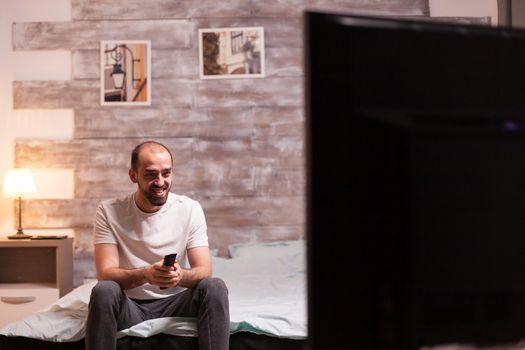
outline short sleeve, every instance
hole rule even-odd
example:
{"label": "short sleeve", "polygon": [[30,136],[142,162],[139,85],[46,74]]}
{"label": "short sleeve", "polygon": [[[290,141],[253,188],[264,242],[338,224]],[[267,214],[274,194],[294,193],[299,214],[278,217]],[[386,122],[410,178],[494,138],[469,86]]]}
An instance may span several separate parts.
{"label": "short sleeve", "polygon": [[190,214],[189,227],[188,232],[187,249],[196,247],[201,246],[208,246],[207,226],[203,210],[198,201],[192,200],[192,208]]}
{"label": "short sleeve", "polygon": [[102,203],[97,208],[94,221],[94,227],[93,232],[94,240],[94,244],[102,244],[106,243],[113,244],[117,244],[117,241],[113,232],[110,227],[106,211]]}

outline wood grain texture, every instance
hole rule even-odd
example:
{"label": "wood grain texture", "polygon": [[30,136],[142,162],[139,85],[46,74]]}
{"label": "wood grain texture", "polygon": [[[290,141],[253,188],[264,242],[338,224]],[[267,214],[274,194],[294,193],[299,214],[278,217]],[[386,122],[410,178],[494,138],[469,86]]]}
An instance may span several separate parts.
{"label": "wood grain texture", "polygon": [[86,228],[91,226],[96,208],[98,204],[98,200],[88,199],[80,199],[51,200],[26,200],[23,208],[24,218],[24,228]]}
{"label": "wood grain texture", "polygon": [[226,16],[243,17],[247,17],[251,15],[250,1],[242,0],[217,1],[215,0],[150,0],[146,3],[142,0],[127,0],[125,6],[115,6],[114,1],[108,0],[72,0],[72,17],[74,20],[111,19],[150,19],[154,20],[168,18],[220,17]]}
{"label": "wood grain texture", "polygon": [[254,135],[259,138],[274,136],[295,136],[304,138],[305,134],[305,124],[304,109],[301,105],[300,107],[280,108],[273,107],[263,108],[254,108],[253,111]]}
{"label": "wood grain texture", "polygon": [[144,19],[179,18],[210,17],[214,18],[228,16],[241,18],[282,16],[291,17],[300,17],[305,8],[319,6],[340,10],[373,10],[391,13],[429,14],[428,0],[269,0],[265,1],[255,0],[232,0],[226,1],[204,0],[197,1],[193,0],[149,0],[147,4],[139,0],[128,0],[125,6],[113,6],[113,2],[109,0],[72,0],[72,16],[74,20],[98,19]]}
{"label": "wood grain texture", "polygon": [[192,107],[195,93],[195,81],[187,79],[159,79],[152,81],[151,108],[180,107]]}
{"label": "wood grain texture", "polygon": [[75,138],[79,139],[90,138],[131,138],[140,137],[144,138],[191,137],[233,139],[254,137],[259,138],[274,136],[293,136],[302,137],[304,133],[304,109],[300,107],[235,107],[183,108],[150,108],[146,107],[128,108],[124,107],[102,108],[90,107],[75,110]]}
{"label": "wood grain texture", "polygon": [[[13,83],[14,103],[14,108],[39,108],[43,109],[48,108],[54,109],[65,108],[87,108],[95,106],[100,106],[100,84],[98,80],[72,80],[70,81],[16,81]],[[152,89],[151,105],[154,107],[188,107],[192,106],[195,92],[194,82],[186,79],[160,79],[154,82]],[[115,108],[111,106],[101,106],[101,108]]]}
{"label": "wood grain texture", "polygon": [[204,163],[219,162],[227,164],[244,165],[248,164],[255,165],[266,165],[264,164],[277,165],[300,166],[305,165],[304,154],[304,143],[302,138],[290,137],[279,137],[277,138],[269,138],[260,140],[256,139],[232,140],[221,140],[201,139],[195,140],[194,156],[197,161]]}
{"label": "wood grain texture", "polygon": [[[47,168],[66,168],[66,165],[74,165],[78,168],[87,167],[95,167],[101,169],[105,168],[109,169],[117,167],[129,168],[131,151],[139,143],[148,139],[130,139],[110,138],[112,139],[66,140],[40,141],[18,141],[15,145],[15,166],[20,167]],[[176,163],[187,164],[193,164],[194,160],[194,156],[195,140],[190,138],[173,138],[160,140],[169,148],[173,150],[174,160]]]}
{"label": "wood grain texture", "polygon": [[[303,226],[305,221],[304,214],[305,198],[300,196],[284,197],[262,197],[252,196],[248,197],[240,196],[201,197],[197,196],[193,198],[200,202],[205,212],[207,225],[226,227],[251,226]],[[94,198],[82,199],[78,198],[67,200],[26,200],[24,206],[24,228],[88,228],[92,226],[95,210],[102,199]]]}
{"label": "wood grain texture", "polygon": [[[258,78],[256,84],[250,79],[201,80],[197,81],[185,79],[158,79],[154,81],[152,88],[151,107],[155,108],[178,107],[271,107],[303,107],[303,79],[299,77],[280,77],[278,78]],[[87,108],[100,105],[100,84],[98,80],[74,80],[70,81],[17,81],[13,82],[14,100],[14,108]],[[115,108],[111,106],[101,106],[101,108]]]}
{"label": "wood grain texture", "polygon": [[[153,79],[177,79],[182,78],[199,79],[199,63],[198,50],[194,49],[161,49],[152,51],[152,67],[151,71]],[[303,75],[303,53],[301,48],[267,48],[265,51],[266,75],[270,77],[285,77],[290,76],[295,77]],[[72,79],[78,80],[81,79],[100,79],[100,59],[98,50],[72,50]]]}
{"label": "wood grain texture", "polygon": [[[72,22],[26,22],[13,24],[13,50],[99,50],[101,40],[151,40],[152,50],[163,49],[189,49],[198,47],[197,28],[241,27],[260,26],[265,27],[265,47],[296,48],[303,48],[303,27],[301,18],[251,18],[244,20],[237,18],[200,18],[192,20],[123,21],[94,21]],[[115,33],[119,33],[118,37]]]}
{"label": "wood grain texture", "polygon": [[[225,165],[215,164],[211,166],[176,165],[173,170],[172,192],[183,194],[193,197],[197,195],[206,196],[232,195],[237,196],[248,196],[256,194],[256,178],[257,172],[255,167],[230,167]],[[128,168],[122,167],[111,169],[112,176],[100,176],[108,169],[88,168],[78,169],[75,178],[75,198],[100,198],[117,197],[135,191],[136,187],[128,178]]]}
{"label": "wood grain texture", "polygon": [[359,12],[360,11],[369,11],[391,15],[422,15],[429,16],[430,13],[428,0],[312,0],[310,3],[312,8],[321,8],[333,11],[346,11],[350,10]]}
{"label": "wood grain texture", "polygon": [[253,123],[254,115],[253,109],[249,108],[157,108],[140,107],[135,108],[116,107],[103,109],[95,108],[83,108],[75,111],[75,138],[88,138],[101,137],[105,138],[126,137],[162,138],[167,137],[203,137],[236,138],[244,138],[252,136],[255,132]]}
{"label": "wood grain texture", "polygon": [[277,107],[302,107],[304,98],[303,79],[294,77],[281,77],[279,78],[233,79],[219,80],[209,80],[203,81],[195,86],[194,102],[196,107],[238,107],[242,106]]}
{"label": "wood grain texture", "polygon": [[205,212],[208,224],[212,226],[275,226],[287,225],[300,226],[304,225],[305,221],[304,208],[305,210],[305,197],[293,197],[273,197],[213,197],[200,199],[201,204]]}
{"label": "wood grain texture", "polygon": [[[242,166],[258,166],[301,167],[305,165],[303,140],[299,137],[277,137],[279,138],[226,140],[190,138],[168,138],[160,140],[172,151],[174,158],[174,166],[213,166],[218,163],[229,167]],[[109,169],[117,167],[124,168],[129,167],[130,152],[134,146],[147,139],[109,139],[103,141],[91,139],[89,140],[59,141],[18,141],[15,146],[15,166],[20,167],[45,168],[64,168],[73,164],[78,169]]]}
{"label": "wood grain texture", "polygon": [[17,81],[13,82],[13,104],[15,109],[24,108],[29,109],[33,108],[40,109],[54,109],[87,107],[89,106],[100,105],[99,85],[99,81],[78,80],[76,81]]}
{"label": "wood grain texture", "polygon": [[290,47],[280,48],[274,47],[276,48],[269,48],[265,50],[266,60],[266,75],[269,77],[277,77],[284,76],[299,77],[304,75],[303,50],[300,48]]}
{"label": "wood grain texture", "polygon": [[[193,197],[222,196],[305,196],[305,174],[304,167],[282,166],[232,166],[228,164],[215,163],[195,166],[187,165],[175,165],[173,172],[172,192],[183,194]],[[77,169],[75,176],[75,198],[101,198],[116,197],[135,191],[135,185],[128,179],[126,167],[111,168],[83,167]],[[110,171],[112,176],[103,176]]]}
{"label": "wood grain texture", "polygon": [[101,40],[151,40],[151,49],[175,49],[188,48],[193,45],[195,28],[193,22],[186,20],[157,20],[153,21],[84,21],[62,22],[30,22],[14,23],[12,28],[13,32],[13,50],[80,50],[99,49]]}

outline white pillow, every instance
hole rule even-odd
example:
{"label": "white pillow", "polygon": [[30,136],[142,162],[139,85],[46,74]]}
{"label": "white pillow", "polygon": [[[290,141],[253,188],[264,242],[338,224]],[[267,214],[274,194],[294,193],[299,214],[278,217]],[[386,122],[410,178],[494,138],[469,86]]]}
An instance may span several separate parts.
{"label": "white pillow", "polygon": [[246,256],[251,257],[259,256],[266,257],[285,257],[291,255],[296,255],[297,253],[304,254],[306,242],[305,240],[292,240],[288,241],[262,242],[232,244],[227,247],[232,258],[238,258]]}

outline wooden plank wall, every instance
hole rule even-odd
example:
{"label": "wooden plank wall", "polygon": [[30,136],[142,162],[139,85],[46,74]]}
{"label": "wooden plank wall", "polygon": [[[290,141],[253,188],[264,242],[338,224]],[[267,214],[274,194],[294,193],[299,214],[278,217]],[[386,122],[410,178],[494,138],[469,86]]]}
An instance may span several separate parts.
{"label": "wooden plank wall", "polygon": [[[91,231],[94,210],[102,199],[123,195],[135,190],[127,177],[130,150],[138,143],[148,139],[159,140],[171,148],[175,159],[174,192],[188,195],[200,201],[207,217],[211,246],[226,256],[228,244],[236,242],[300,239],[305,236],[305,180],[303,74],[303,41],[302,12],[306,7],[339,10],[368,10],[395,15],[428,16],[428,0],[180,0],[125,0],[72,0],[72,22],[13,23],[13,46],[15,50],[70,50],[72,55],[72,78],[68,81],[14,81],[14,108],[43,109],[72,108],[75,115],[74,139],[68,140],[19,140],[15,146],[15,166],[37,168],[75,168],[75,198],[70,200],[31,200],[26,202],[24,215],[26,228],[73,228],[75,233],[75,286],[94,276]],[[265,31],[267,77],[255,79],[199,80],[197,30],[201,28],[263,26]],[[152,40],[152,104],[148,107],[117,107],[99,106],[99,40],[123,40]]]}

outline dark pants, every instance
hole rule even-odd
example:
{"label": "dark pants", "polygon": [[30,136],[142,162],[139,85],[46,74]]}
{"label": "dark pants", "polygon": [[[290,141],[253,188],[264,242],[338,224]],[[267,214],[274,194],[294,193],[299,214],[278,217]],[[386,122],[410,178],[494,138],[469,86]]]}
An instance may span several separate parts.
{"label": "dark pants", "polygon": [[90,299],[85,341],[87,350],[116,350],[116,334],[118,330],[125,329],[149,319],[174,316],[185,317],[196,317],[197,321],[199,350],[227,350],[229,346],[229,313],[228,292],[225,284],[220,278],[208,278],[203,280],[195,287],[170,297],[151,300],[131,300],[115,281],[99,281],[92,290]]}

